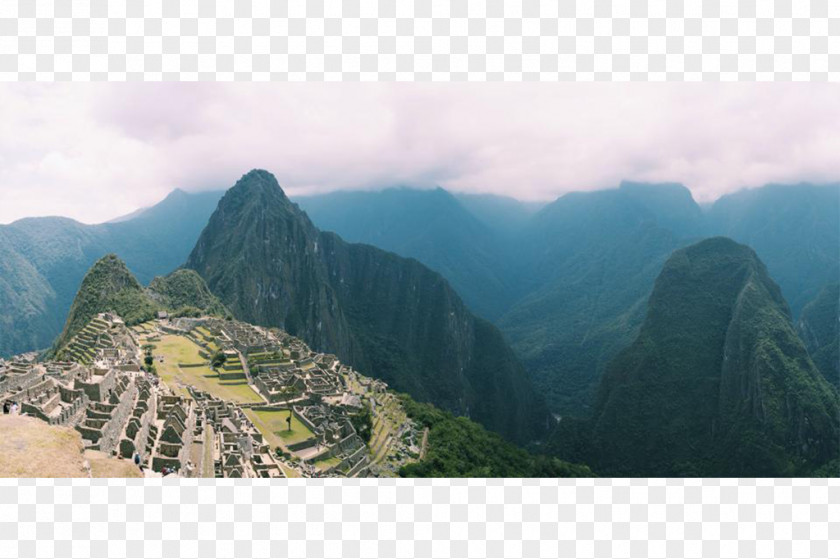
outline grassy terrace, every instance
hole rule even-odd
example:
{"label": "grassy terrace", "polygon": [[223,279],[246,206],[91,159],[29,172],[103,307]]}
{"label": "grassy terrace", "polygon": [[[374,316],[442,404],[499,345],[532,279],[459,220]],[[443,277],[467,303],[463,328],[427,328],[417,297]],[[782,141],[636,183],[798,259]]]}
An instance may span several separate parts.
{"label": "grassy terrace", "polygon": [[293,413],[292,417],[291,430],[287,429],[287,418],[290,412],[283,410],[261,410],[245,409],[244,412],[254,425],[263,435],[268,443],[273,447],[279,446],[284,448],[288,445],[297,443],[311,438],[313,434]]}
{"label": "grassy terrace", "polygon": [[186,337],[174,335],[163,335],[159,342],[154,343],[154,356],[164,356],[164,363],[156,362],[157,371],[163,382],[182,395],[188,396],[187,386],[189,385],[218,397],[238,403],[262,403],[262,399],[247,383],[245,378],[230,380],[221,380],[219,376],[199,354],[201,348]]}
{"label": "grassy terrace", "polygon": [[331,457],[321,460],[314,462],[314,467],[319,470],[323,471],[328,469],[337,465],[341,462],[341,457]]}

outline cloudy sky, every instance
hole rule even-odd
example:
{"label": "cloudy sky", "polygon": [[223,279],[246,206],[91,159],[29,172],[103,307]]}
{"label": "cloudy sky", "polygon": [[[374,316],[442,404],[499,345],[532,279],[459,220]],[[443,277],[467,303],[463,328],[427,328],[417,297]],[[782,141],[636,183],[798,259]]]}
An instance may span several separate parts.
{"label": "cloudy sky", "polygon": [[290,196],[342,189],[374,189],[392,185],[439,186],[455,191],[504,194],[528,200],[548,200],[570,191],[614,187],[622,180],[683,182],[701,203],[728,192],[771,182],[840,181],[840,86],[827,84],[281,84],[7,84],[0,87],[0,224],[33,215],[63,215],[89,223],[104,221],[158,201],[176,187],[194,191],[229,187],[245,172],[257,166],[272,171]]}

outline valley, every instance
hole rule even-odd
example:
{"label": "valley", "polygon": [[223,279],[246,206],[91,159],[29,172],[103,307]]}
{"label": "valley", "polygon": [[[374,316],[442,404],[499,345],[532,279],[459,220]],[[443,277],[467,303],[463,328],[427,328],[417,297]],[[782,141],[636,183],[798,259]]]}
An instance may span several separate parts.
{"label": "valley", "polygon": [[[456,196],[441,189],[329,194],[294,204],[271,173],[253,169],[221,196],[210,213],[184,192],[123,222],[147,219],[158,228],[169,210],[190,214],[180,238],[181,264],[139,281],[132,266],[113,252],[97,258],[83,274],[76,269],[91,256],[45,264],[51,257],[36,245],[89,247],[55,228],[21,236],[21,224],[0,227],[0,303],[6,325],[0,332],[0,347],[0,395],[19,412],[76,432],[88,461],[81,475],[116,470],[139,459],[145,474],[193,477],[451,476],[819,475],[834,472],[840,402],[837,390],[837,271],[840,266],[840,186],[771,186],[727,196],[702,209],[683,185],[623,183],[616,189],[570,194],[536,208],[503,198]],[[75,276],[80,278],[64,316],[51,288],[63,282],[65,295]],[[54,342],[40,345],[29,326],[51,320]],[[100,238],[94,232],[73,226],[81,237]]]}

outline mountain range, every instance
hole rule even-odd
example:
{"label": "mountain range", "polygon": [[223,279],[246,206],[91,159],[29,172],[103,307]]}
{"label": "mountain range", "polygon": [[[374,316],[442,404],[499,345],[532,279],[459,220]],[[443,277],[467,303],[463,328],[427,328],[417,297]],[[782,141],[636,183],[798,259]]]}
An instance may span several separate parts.
{"label": "mountain range", "polygon": [[[495,323],[506,336],[553,412],[565,416],[588,416],[605,365],[635,338],[644,318],[646,302],[660,269],[671,252],[708,236],[725,235],[754,248],[780,286],[794,316],[829,283],[837,281],[840,268],[840,185],[770,185],[725,196],[704,209],[696,203],[688,189],[679,184],[648,184],[625,182],[615,189],[567,194],[535,211],[524,204],[510,209],[511,220],[504,219],[505,212],[472,213],[466,202],[441,190],[409,191],[401,189],[359,193],[338,193],[296,199],[319,227],[420,260],[449,279],[473,311]],[[512,208],[517,204],[508,199],[494,206]]]}
{"label": "mountain range", "polygon": [[109,253],[117,253],[141,283],[147,283],[157,276],[168,274],[184,262],[223,192],[188,193],[176,189],[159,204],[119,221],[95,225],[86,225],[70,219],[58,217],[26,218],[7,225],[0,225],[0,357],[49,347],[62,330],[73,300],[88,269],[100,258]]}
{"label": "mountain range", "polygon": [[466,415],[513,440],[525,441],[540,435],[548,428],[548,414],[543,401],[534,390],[528,376],[494,325],[473,315],[445,279],[416,260],[404,258],[369,245],[348,243],[333,233],[319,231],[304,212],[287,198],[272,174],[257,169],[243,176],[222,198],[186,262],[186,268],[196,270],[236,318],[260,325],[280,327],[306,341],[314,349],[332,353],[366,374],[385,380],[394,388],[458,414]]}
{"label": "mountain range", "polygon": [[794,329],[789,309],[780,291],[753,249],[718,236],[673,252],[658,275],[639,334],[607,367],[591,417],[583,426],[573,424],[579,442],[571,445],[563,432],[556,451],[574,450],[602,475],[623,476],[630,475],[696,477],[769,476],[808,476],[840,457],[840,399],[837,392],[817,370]]}
{"label": "mountain range", "polygon": [[[547,410],[564,419],[545,447],[561,457],[587,462],[599,473],[683,475],[726,472],[724,454],[738,455],[739,472],[802,474],[825,457],[817,442],[834,435],[838,370],[838,279],[840,268],[840,185],[771,185],[726,196],[702,208],[683,185],[626,183],[609,190],[570,193],[548,204],[526,204],[510,198],[397,188],[374,192],[343,192],[289,200],[271,173],[252,170],[227,192],[173,193],[157,205],[102,225],[86,225],[64,218],[31,218],[0,227],[0,357],[66,342],[92,308],[130,303],[119,312],[140,318],[158,310],[201,309],[263,325],[280,327],[404,392],[459,415],[466,415],[519,443],[543,437],[550,427]],[[627,450],[621,432],[640,449],[666,447],[675,451],[665,458],[644,450],[626,461],[592,452],[581,440],[595,440]],[[673,429],[692,429],[691,448],[709,448],[693,461],[682,460]],[[640,409],[667,408],[675,423],[657,431]],[[773,465],[764,470],[736,449],[740,444]],[[675,273],[684,258],[709,264],[687,274]],[[695,326],[661,309],[681,309],[690,317],[702,317]],[[695,409],[682,419],[667,399]],[[730,283],[699,273],[716,266]],[[675,370],[685,372],[682,385],[668,381]],[[660,357],[685,354],[679,366]],[[689,342],[694,338],[710,341],[698,349]],[[661,388],[639,390],[648,381]],[[721,234],[738,242],[710,239]]]}

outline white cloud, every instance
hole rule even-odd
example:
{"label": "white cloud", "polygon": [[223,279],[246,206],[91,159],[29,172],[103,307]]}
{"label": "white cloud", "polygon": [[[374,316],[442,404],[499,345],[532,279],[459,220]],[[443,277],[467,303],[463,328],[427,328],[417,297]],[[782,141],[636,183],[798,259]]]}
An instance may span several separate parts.
{"label": "white cloud", "polygon": [[840,102],[840,86],[827,84],[173,84],[57,84],[0,86],[0,223],[31,215],[64,215],[88,222],[102,221],[158,201],[176,186],[190,190],[226,188],[247,170],[258,166],[272,171],[290,194],[377,187],[396,184],[439,185],[452,190],[504,194],[526,199],[551,199],[569,191],[611,187],[623,180],[684,182],[699,201],[709,201],[727,192],[770,182],[833,181],[840,179]]}

